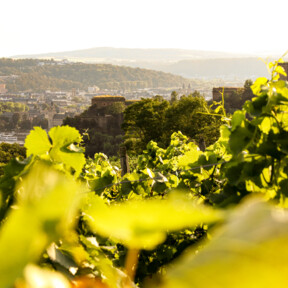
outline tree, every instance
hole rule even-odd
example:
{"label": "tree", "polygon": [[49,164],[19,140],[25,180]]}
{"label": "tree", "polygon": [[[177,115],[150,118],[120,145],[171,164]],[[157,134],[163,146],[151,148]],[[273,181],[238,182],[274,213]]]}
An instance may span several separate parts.
{"label": "tree", "polygon": [[196,141],[198,143],[203,140],[204,140],[207,146],[213,143],[218,139],[219,135],[219,128],[221,124],[220,117],[211,116],[206,114],[209,109],[207,103],[203,97],[197,92],[196,94],[195,92],[187,96],[182,96],[179,101],[178,101],[169,107],[166,112],[166,117],[164,133],[163,138],[165,144],[168,145],[171,136],[174,132],[181,131],[185,135]]}
{"label": "tree", "polygon": [[171,95],[171,99],[170,100],[171,104],[177,101],[178,101],[179,97],[177,92],[176,91],[172,91]]}
{"label": "tree", "polygon": [[252,86],[253,82],[251,79],[247,79],[244,84],[244,89],[247,91],[251,91],[251,88],[250,87]]}
{"label": "tree", "polygon": [[23,130],[31,130],[32,126],[32,122],[28,119],[26,120],[21,121],[20,128]]}
{"label": "tree", "polygon": [[110,115],[114,115],[123,113],[123,112],[125,109],[125,104],[120,102],[115,102],[117,103],[113,103],[106,107],[105,107],[106,109],[105,110],[106,114]]}
{"label": "tree", "polygon": [[164,97],[160,95],[156,94],[158,95],[153,96],[153,99],[156,100],[160,101],[160,102],[164,100]]}
{"label": "tree", "polygon": [[19,113],[18,112],[14,112],[16,113],[13,113],[12,117],[11,121],[12,120],[13,127],[16,128],[19,122],[20,118],[21,118]]}
{"label": "tree", "polygon": [[122,127],[125,132],[125,142],[127,149],[138,153],[143,151],[150,140],[157,142],[163,148],[169,145],[171,135],[175,132],[180,131],[198,143],[204,140],[207,146],[213,143],[219,138],[219,127],[221,123],[220,117],[208,115],[209,109],[205,100],[198,91],[186,96],[182,96],[181,99],[171,105],[168,101],[164,100],[160,101],[157,99],[144,99],[127,107],[124,113],[124,121]]}
{"label": "tree", "polygon": [[0,175],[3,175],[3,167],[12,159],[17,157],[21,160],[23,160],[26,156],[26,148],[19,145],[20,144],[14,143],[13,144],[5,143],[4,142],[0,144]]}
{"label": "tree", "polygon": [[13,144],[5,143],[4,142],[0,144],[0,152],[1,150],[0,158],[0,162],[3,163],[7,163],[13,158],[19,157],[19,158],[23,160],[26,156],[26,148],[23,147],[16,143]]}
{"label": "tree", "polygon": [[152,99],[144,99],[129,106],[128,106],[124,112],[124,121],[122,127],[126,134],[125,138],[129,141],[126,142],[134,147],[126,147],[129,149],[135,149],[136,152],[142,151],[146,146],[150,140],[161,142],[165,127],[165,113],[169,106],[169,102],[158,98]]}

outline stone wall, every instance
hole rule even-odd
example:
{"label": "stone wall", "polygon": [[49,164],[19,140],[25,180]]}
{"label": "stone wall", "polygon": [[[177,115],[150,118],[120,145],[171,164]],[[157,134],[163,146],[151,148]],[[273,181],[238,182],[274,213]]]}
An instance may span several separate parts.
{"label": "stone wall", "polygon": [[92,105],[97,105],[97,108],[101,108],[106,107],[112,104],[113,103],[121,103],[125,104],[125,97],[121,96],[116,96],[104,95],[100,95],[92,98]]}

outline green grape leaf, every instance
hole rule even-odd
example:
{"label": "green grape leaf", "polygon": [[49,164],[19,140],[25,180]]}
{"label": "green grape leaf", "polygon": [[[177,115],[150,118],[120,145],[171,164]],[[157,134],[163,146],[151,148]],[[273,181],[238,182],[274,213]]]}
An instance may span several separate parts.
{"label": "green grape leaf", "polygon": [[276,65],[272,62],[269,62],[268,64],[268,68],[271,69]]}
{"label": "green grape leaf", "polygon": [[52,145],[48,138],[46,131],[39,127],[34,127],[34,130],[31,130],[29,135],[26,137],[24,145],[27,150],[27,156],[33,155],[37,155],[48,154],[52,146]]}
{"label": "green grape leaf", "polygon": [[92,190],[94,190],[97,194],[101,194],[105,189],[107,186],[107,188],[110,187],[111,183],[112,185],[115,179],[113,175],[108,175],[104,177],[98,177],[90,181],[89,180],[89,184]]}
{"label": "green grape leaf", "polygon": [[[63,271],[67,270],[67,276],[75,275],[78,269],[77,265],[74,259],[75,258],[73,254],[73,252],[72,254],[73,248],[81,251],[76,245],[77,245],[75,242],[73,246],[71,245],[73,247],[71,250],[67,249],[67,245],[63,244],[61,245],[61,249],[54,243],[52,243],[46,250],[47,254],[49,258],[53,262],[54,266],[56,263],[66,269]],[[82,253],[85,254],[85,251],[82,251]],[[63,245],[64,247],[66,249],[63,249]]]}
{"label": "green grape leaf", "polygon": [[0,251],[1,255],[0,270],[1,280],[0,278],[1,287],[12,287],[15,280],[21,276],[26,265],[31,262],[38,260],[44,250],[51,242],[56,241],[68,231],[74,225],[75,217],[77,210],[77,203],[81,198],[75,197],[76,193],[79,188],[75,181],[68,179],[64,175],[54,171],[45,165],[37,162],[29,173],[19,185],[17,189],[18,195],[17,209],[11,211],[1,228],[0,233]]}
{"label": "green grape leaf", "polygon": [[134,183],[134,182],[137,183],[137,186],[139,186],[138,183],[137,182],[140,178],[140,174],[139,174],[135,172],[131,173],[128,173],[123,176],[122,181],[123,182],[120,187],[121,187],[121,194],[123,195],[127,195],[133,191]]}
{"label": "green grape leaf", "polygon": [[[282,80],[278,80],[280,81],[274,82],[271,84],[271,87],[276,89],[277,93],[281,94],[283,96],[282,99],[282,100],[287,101],[288,97],[288,90],[287,86],[286,81]],[[283,98],[284,96],[284,100]]]}
{"label": "green grape leaf", "polygon": [[178,161],[178,166],[181,168],[190,167],[194,164],[192,163],[196,163],[196,166],[199,166],[197,163],[199,156],[203,154],[203,152],[198,149],[197,150],[198,146],[196,149],[191,150],[187,152],[186,151],[184,155],[179,156]]}
{"label": "green grape leaf", "polygon": [[[202,249],[197,253],[190,251],[168,268],[161,285],[157,285],[157,287],[164,288],[172,288],[177,287],[186,288],[195,287],[224,288],[231,288],[256,287],[267,288],[276,287],[283,288],[287,287],[287,278],[288,268],[287,264],[288,252],[287,246],[288,240],[288,216],[287,211],[280,211],[273,208],[266,203],[254,200],[243,204],[229,218],[226,225],[214,233],[210,242]],[[155,287],[151,285],[148,287]]]}
{"label": "green grape leaf", "polygon": [[[57,163],[64,163],[66,170],[71,168],[75,170],[75,174],[76,178],[80,173],[85,163],[85,157],[83,153],[84,149],[78,146],[82,139],[80,133],[74,128],[67,126],[58,126],[52,128],[49,132],[50,141],[46,132],[46,131],[39,127],[35,127],[30,133],[27,137],[25,141],[25,146],[27,149],[27,155],[38,155],[43,157],[43,155],[49,155],[52,161]],[[74,172],[73,170],[68,172]]]}
{"label": "green grape leaf", "polygon": [[251,114],[254,115],[258,116],[261,115],[261,114],[265,108],[268,102],[268,98],[267,94],[263,94],[263,95],[256,97],[253,98],[252,101],[246,101],[244,105],[244,110],[245,110]]}
{"label": "green grape leaf", "polygon": [[268,80],[265,77],[261,77],[259,78],[251,85],[251,89],[254,95],[260,95],[262,91],[262,87],[267,85]]}
{"label": "green grape leaf", "polygon": [[155,182],[152,187],[153,191],[154,192],[159,193],[163,193],[168,187],[167,183],[163,182],[161,182],[155,181]]}
{"label": "green grape leaf", "polygon": [[227,164],[225,168],[226,171],[225,172],[226,177],[229,179],[230,184],[235,185],[236,185],[242,180],[241,176],[242,170],[245,165],[245,163],[243,162],[231,162]]}
{"label": "green grape leaf", "polygon": [[152,249],[165,240],[167,231],[179,230],[187,227],[191,227],[203,223],[214,222],[222,218],[221,212],[203,206],[197,205],[189,200],[177,197],[172,197],[167,200],[159,200],[127,201],[121,204],[107,206],[101,198],[97,198],[93,200],[93,205],[84,208],[85,217],[93,231],[103,236],[115,238],[130,248],[145,249]]}
{"label": "green grape leaf", "polygon": [[69,145],[65,148],[68,150],[73,152],[77,152],[84,153],[85,151],[83,147],[79,147],[75,145],[73,143]]}
{"label": "green grape leaf", "polygon": [[262,88],[264,85],[265,87],[268,81],[267,78],[263,77],[258,78],[251,86],[251,89],[253,93],[253,94],[258,95],[260,95],[262,91]]}
{"label": "green grape leaf", "polygon": [[10,206],[14,204],[15,198],[14,189],[15,191],[15,186],[18,180],[22,175],[24,172],[26,168],[30,164],[32,159],[32,154],[31,156],[22,161],[18,160],[17,158],[15,159],[11,159],[8,164],[4,167],[4,174],[0,179],[0,189],[2,193],[0,209],[0,219],[3,219],[8,210]]}
{"label": "green grape leaf", "polygon": [[263,133],[268,134],[271,128],[271,121],[269,117],[264,117],[262,122],[261,123],[260,125],[259,123],[259,127]]}
{"label": "green grape leaf", "polygon": [[228,125],[222,125],[220,128],[220,136],[219,140],[223,142],[228,142],[229,138],[231,133],[227,126]]}
{"label": "green grape leaf", "polygon": [[246,148],[250,141],[252,141],[253,134],[255,127],[249,124],[250,123],[245,123],[245,127],[239,126],[231,133],[229,141],[229,145],[231,150],[234,154],[238,154],[239,153]]}
{"label": "green grape leaf", "polygon": [[52,141],[52,148],[50,152],[50,156],[54,161],[62,163],[68,168],[72,167],[75,171],[75,175],[77,176],[80,174],[83,167],[85,163],[85,157],[81,150],[76,150],[74,143],[79,144],[82,140],[80,133],[74,128],[67,126],[54,127],[49,131],[49,135]]}
{"label": "green grape leaf", "polygon": [[53,147],[66,147],[71,144],[75,142],[79,144],[82,140],[81,136],[77,129],[67,126],[56,126],[58,127],[53,127],[49,132],[49,137],[50,135],[53,145]]}
{"label": "green grape leaf", "polygon": [[231,123],[232,129],[230,130],[234,131],[237,127],[241,126],[241,124],[245,119],[245,111],[235,111],[232,117]]}
{"label": "green grape leaf", "polygon": [[275,72],[284,76],[288,76],[287,75],[283,67],[281,66],[276,66],[275,71]]}

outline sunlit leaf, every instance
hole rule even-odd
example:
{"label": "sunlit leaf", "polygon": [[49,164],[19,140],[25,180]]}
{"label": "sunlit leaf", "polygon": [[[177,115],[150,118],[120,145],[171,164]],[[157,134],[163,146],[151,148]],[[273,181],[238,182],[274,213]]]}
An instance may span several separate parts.
{"label": "sunlit leaf", "polygon": [[271,128],[271,119],[270,121],[269,117],[265,117],[259,126],[259,127],[262,131],[263,133],[268,134]]}
{"label": "sunlit leaf", "polygon": [[195,149],[187,152],[183,155],[179,157],[178,163],[179,167],[188,167],[197,161],[200,155],[202,155],[203,152],[199,150]]}
{"label": "sunlit leaf", "polygon": [[34,265],[29,265],[25,268],[24,272],[25,282],[25,288],[69,288],[71,287],[69,282],[61,273],[46,269],[42,269]]}
{"label": "sunlit leaf", "polygon": [[34,127],[34,130],[31,130],[29,135],[26,137],[25,142],[25,146],[27,150],[27,156],[30,156],[31,154],[36,155],[48,154],[52,146],[52,145],[48,138],[46,131],[39,127]]}
{"label": "sunlit leaf", "polygon": [[[80,133],[74,128],[67,126],[58,126],[53,128],[48,132],[51,142],[49,139],[46,131],[39,127],[35,127],[26,138],[25,145],[27,149],[27,154],[28,156],[32,154],[35,155],[42,156],[46,155],[48,157],[54,162],[59,163],[63,163],[68,171],[69,170],[71,168],[75,170],[76,177],[79,175],[85,163],[85,157],[83,153],[83,148],[79,147],[79,144],[82,140]],[[69,171],[73,173],[74,171]]]}
{"label": "sunlit leaf", "polygon": [[138,248],[151,249],[165,240],[167,231],[179,230],[188,227],[192,227],[199,224],[217,221],[221,218],[221,213],[203,206],[196,205],[191,201],[179,198],[173,198],[166,200],[128,201],[122,204],[107,206],[102,199],[97,198],[92,205],[84,210],[87,220],[94,231],[104,236],[114,238],[131,248]]}
{"label": "sunlit leaf", "polygon": [[74,223],[74,216],[77,210],[76,202],[81,199],[75,196],[78,188],[77,184],[66,178],[63,174],[59,174],[43,164],[36,164],[29,174],[18,187],[18,194],[19,200],[17,204],[18,209],[11,211],[8,218],[2,226],[0,232],[0,252],[1,256],[0,269],[0,282],[3,287],[10,287],[14,282],[22,273],[24,268],[28,262],[36,261],[44,250],[52,241],[56,241],[60,235],[64,235],[65,231]]}
{"label": "sunlit leaf", "polygon": [[288,255],[288,216],[287,212],[277,210],[265,203],[257,201],[252,201],[243,205],[233,213],[224,227],[215,232],[210,243],[196,254],[193,252],[187,253],[183,258],[167,269],[167,274],[164,278],[163,284],[156,287],[172,288],[176,287],[187,288],[193,287],[226,288],[259,287],[263,288],[280,287],[287,287],[287,279],[288,267],[287,263]]}
{"label": "sunlit leaf", "polygon": [[245,111],[235,111],[235,113],[233,114],[231,122],[232,130],[233,132],[238,126],[242,125],[241,124],[245,119]]}
{"label": "sunlit leaf", "polygon": [[230,148],[233,153],[237,154],[239,153],[246,148],[246,147],[252,139],[253,133],[255,128],[251,125],[248,122],[246,125],[242,125],[245,127],[239,126],[231,133],[229,141]]}
{"label": "sunlit leaf", "polygon": [[268,78],[261,77],[259,78],[255,81],[251,87],[251,89],[253,93],[253,94],[258,95],[261,93],[262,87],[266,85],[268,80],[266,79]]}
{"label": "sunlit leaf", "polygon": [[[76,171],[76,175],[79,175],[85,163],[85,157],[81,150],[76,151],[76,149],[74,143],[79,144],[82,139],[80,133],[74,128],[67,126],[54,127],[49,131],[49,135],[52,141],[52,148],[50,154],[54,161],[62,162],[68,167],[72,168]],[[68,151],[67,147],[71,148]],[[74,147],[72,150],[71,147]],[[70,145],[73,144],[73,146]]]}
{"label": "sunlit leaf", "polygon": [[275,68],[275,72],[276,72],[284,76],[288,76],[287,75],[283,67],[282,66],[278,66]]}

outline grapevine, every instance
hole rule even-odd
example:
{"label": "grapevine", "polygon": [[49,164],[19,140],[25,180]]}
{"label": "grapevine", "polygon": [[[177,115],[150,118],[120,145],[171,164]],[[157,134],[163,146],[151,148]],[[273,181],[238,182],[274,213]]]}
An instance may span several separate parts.
{"label": "grapevine", "polygon": [[179,131],[172,134],[170,145],[165,149],[159,147],[156,142],[150,141],[143,153],[139,156],[134,170],[122,176],[120,168],[111,164],[107,156],[101,153],[95,155],[93,159],[85,159],[81,136],[77,130],[68,126],[53,128],[48,132],[36,126],[26,139],[27,158],[23,160],[13,159],[4,167],[4,174],[0,179],[1,198],[0,215],[1,222],[0,237],[0,287],[43,287],[38,283],[46,283],[50,287],[164,287],[286,287],[286,279],[288,252],[288,215],[286,209],[288,205],[288,83],[279,79],[279,74],[286,75],[280,60],[267,65],[271,73],[271,80],[259,78],[251,87],[255,97],[228,119],[224,110],[225,124],[221,127],[219,140],[202,152],[198,146]]}

